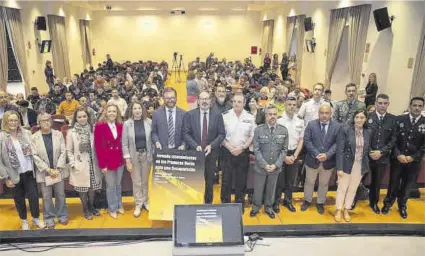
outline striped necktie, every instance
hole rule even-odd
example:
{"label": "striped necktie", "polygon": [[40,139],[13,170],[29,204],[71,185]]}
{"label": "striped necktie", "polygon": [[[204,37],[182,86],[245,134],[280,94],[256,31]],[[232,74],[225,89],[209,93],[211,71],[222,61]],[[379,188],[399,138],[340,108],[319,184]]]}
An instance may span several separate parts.
{"label": "striped necktie", "polygon": [[175,129],[173,119],[173,111],[171,109],[167,111],[169,111],[168,124],[168,137],[169,145],[175,145]]}

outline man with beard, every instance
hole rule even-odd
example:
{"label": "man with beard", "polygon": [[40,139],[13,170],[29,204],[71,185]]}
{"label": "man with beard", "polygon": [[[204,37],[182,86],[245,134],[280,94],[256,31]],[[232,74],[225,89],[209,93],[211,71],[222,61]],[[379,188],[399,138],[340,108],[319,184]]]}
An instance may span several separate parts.
{"label": "man with beard", "polygon": [[270,104],[266,109],[266,123],[259,126],[255,129],[254,138],[254,152],[255,156],[254,175],[254,197],[252,209],[250,213],[250,217],[255,217],[259,211],[263,202],[264,202],[264,212],[272,219],[276,218],[272,208],[272,206],[275,199],[275,190],[279,174],[282,170],[282,165],[287,154],[288,144],[288,132],[286,127],[276,123],[277,119],[277,108]]}
{"label": "man with beard", "polygon": [[54,90],[55,91],[51,92],[50,98],[54,104],[55,103],[58,107],[61,103],[61,102],[65,100],[64,94],[62,92],[61,88],[59,84],[57,84],[54,86]]}
{"label": "man with beard", "polygon": [[279,85],[276,89],[276,94],[274,100],[271,101],[270,104],[271,105],[275,106],[278,110],[278,117],[281,117],[285,110],[285,103],[287,96],[288,92],[288,88],[284,86]]}
{"label": "man with beard", "polygon": [[204,91],[199,94],[198,101],[199,108],[194,109],[186,113],[184,120],[184,129],[183,134],[184,140],[188,146],[188,149],[204,152],[206,156],[205,161],[205,170],[204,174],[205,178],[205,191],[204,200],[205,204],[212,204],[213,200],[213,188],[215,173],[215,166],[221,144],[225,136],[225,130],[222,116],[219,112],[210,111],[211,103],[210,93]]}
{"label": "man with beard", "polygon": [[177,148],[181,150],[185,150],[185,143],[183,139],[183,119],[186,112],[176,106],[177,97],[177,93],[175,89],[171,87],[164,88],[163,96],[165,101],[165,106],[156,110],[152,117],[152,140],[155,146],[158,150],[167,149],[175,149]]}

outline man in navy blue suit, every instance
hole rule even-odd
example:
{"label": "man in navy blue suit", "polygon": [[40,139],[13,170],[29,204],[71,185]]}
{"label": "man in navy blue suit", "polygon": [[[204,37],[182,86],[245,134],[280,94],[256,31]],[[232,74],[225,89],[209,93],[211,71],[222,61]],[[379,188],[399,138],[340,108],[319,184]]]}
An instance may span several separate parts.
{"label": "man in navy blue suit", "polygon": [[306,211],[311,204],[316,180],[317,176],[319,176],[319,183],[317,201],[317,205],[316,205],[318,213],[322,215],[324,212],[324,204],[326,200],[326,195],[328,190],[329,180],[334,170],[336,163],[337,138],[340,131],[341,125],[337,122],[331,120],[332,107],[328,105],[321,105],[319,109],[319,119],[309,122],[304,135],[304,144],[307,154],[305,159],[306,169],[306,177],[304,187],[304,202],[301,207],[301,211]]}

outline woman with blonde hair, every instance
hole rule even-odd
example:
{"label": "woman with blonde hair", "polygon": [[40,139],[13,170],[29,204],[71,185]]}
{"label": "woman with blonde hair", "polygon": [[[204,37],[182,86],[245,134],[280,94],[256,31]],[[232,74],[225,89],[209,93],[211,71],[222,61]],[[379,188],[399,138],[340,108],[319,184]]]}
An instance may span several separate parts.
{"label": "woman with blonde hair", "polygon": [[93,216],[100,216],[99,211],[95,209],[94,203],[95,197],[95,191],[102,189],[102,175],[95,161],[95,153],[92,149],[94,140],[93,131],[89,114],[84,107],[81,106],[76,109],[70,129],[67,134],[66,145],[70,168],[70,183],[79,194],[82,204],[84,217],[88,220],[92,220]]}
{"label": "woman with blonde hair", "polygon": [[[36,180],[40,185],[43,198],[43,219],[46,223],[49,230],[55,227],[55,219],[56,217],[61,225],[68,225],[68,215],[65,194],[65,185],[64,181],[69,175],[69,170],[66,164],[66,150],[65,141],[61,132],[52,129],[52,120],[50,114],[46,113],[41,113],[38,117],[37,123],[40,127],[39,131],[32,135],[32,144],[33,156],[36,169]],[[53,190],[55,195],[55,204],[53,201]]]}
{"label": "woman with blonde hair", "polygon": [[122,203],[122,191],[121,182],[124,168],[124,164],[122,150],[122,141],[121,141],[123,129],[123,123],[121,113],[118,106],[112,103],[108,103],[105,108],[99,121],[95,126],[94,135],[94,143],[99,167],[104,174],[106,183],[106,192],[110,216],[114,219],[117,219],[117,213],[124,214],[124,211]]}
{"label": "woman with blonde hair", "polygon": [[0,134],[0,147],[1,151],[0,158],[0,179],[5,180],[6,186],[12,190],[16,209],[22,222],[22,230],[30,230],[27,218],[27,209],[25,199],[27,196],[29,203],[32,218],[32,224],[43,230],[46,226],[44,222],[40,220],[37,186],[35,178],[33,162],[33,151],[31,147],[31,133],[21,127],[21,122],[19,114],[15,111],[6,111],[3,116],[1,127],[3,131]]}
{"label": "woman with blonde hair", "polygon": [[149,211],[148,196],[148,180],[152,162],[151,139],[151,119],[148,118],[148,114],[145,108],[141,102],[137,101],[132,104],[129,113],[129,119],[124,122],[122,137],[122,146],[123,154],[126,164],[127,169],[131,174],[133,186],[133,192],[135,203],[134,217],[139,217],[141,213],[142,207]]}
{"label": "woman with blonde hair", "polygon": [[375,73],[370,73],[368,83],[365,89],[366,93],[365,99],[365,103],[366,107],[370,106],[375,104],[376,96],[378,91],[377,78]]}

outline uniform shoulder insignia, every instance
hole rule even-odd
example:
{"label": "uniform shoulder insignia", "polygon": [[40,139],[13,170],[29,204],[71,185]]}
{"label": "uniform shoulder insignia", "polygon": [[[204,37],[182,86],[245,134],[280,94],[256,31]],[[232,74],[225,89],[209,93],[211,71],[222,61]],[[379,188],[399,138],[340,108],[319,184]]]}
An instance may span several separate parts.
{"label": "uniform shoulder insignia", "polygon": [[278,127],[282,127],[286,128],[286,127],[282,125],[277,123],[276,126]]}

